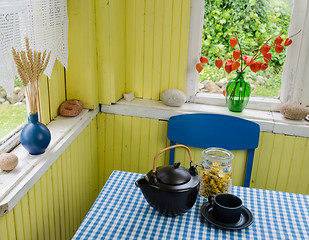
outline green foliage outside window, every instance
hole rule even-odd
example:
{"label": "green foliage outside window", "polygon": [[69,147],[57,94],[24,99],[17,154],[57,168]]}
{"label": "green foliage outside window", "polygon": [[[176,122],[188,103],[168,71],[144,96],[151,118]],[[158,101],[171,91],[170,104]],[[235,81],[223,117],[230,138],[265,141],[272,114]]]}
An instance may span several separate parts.
{"label": "green foliage outside window", "polygon": [[[281,37],[285,39],[288,35],[292,2],[288,0],[217,0],[205,0],[205,12],[202,45],[202,55],[207,57],[209,61],[200,75],[200,81],[208,80],[217,81],[225,77],[231,79],[237,75],[231,72],[228,76],[223,69],[224,67],[219,70],[216,68],[214,63],[216,59],[221,58],[225,61],[232,57],[233,50],[229,43],[229,38],[237,36],[241,46],[243,54],[251,56],[271,37],[280,35],[282,33]],[[282,70],[285,59],[285,50],[279,54],[271,48],[272,58],[266,71],[261,71],[256,74],[249,70],[246,73],[246,77],[255,80],[257,75],[263,76],[266,81],[263,86],[258,86],[252,95],[269,96],[274,96],[278,95],[280,90]]]}

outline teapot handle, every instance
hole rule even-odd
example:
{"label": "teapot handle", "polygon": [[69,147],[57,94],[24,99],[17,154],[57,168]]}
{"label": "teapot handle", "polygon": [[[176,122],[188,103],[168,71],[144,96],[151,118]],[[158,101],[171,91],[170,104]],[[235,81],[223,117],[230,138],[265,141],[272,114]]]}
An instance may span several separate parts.
{"label": "teapot handle", "polygon": [[155,156],[153,162],[153,173],[157,172],[156,171],[156,160],[160,154],[166,151],[171,149],[180,147],[185,148],[188,152],[190,159],[190,166],[192,162],[192,164],[194,164],[192,156],[190,149],[186,146],[181,144],[177,144],[177,145],[170,146],[159,151]]}

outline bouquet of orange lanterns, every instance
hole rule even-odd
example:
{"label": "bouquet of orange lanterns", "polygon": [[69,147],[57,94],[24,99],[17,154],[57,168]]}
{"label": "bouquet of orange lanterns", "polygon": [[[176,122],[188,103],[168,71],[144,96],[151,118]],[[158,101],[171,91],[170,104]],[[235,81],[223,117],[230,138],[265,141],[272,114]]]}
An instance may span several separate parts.
{"label": "bouquet of orange lanterns", "polygon": [[[247,56],[242,54],[241,47],[237,38],[231,38],[229,42],[233,49],[238,43],[239,49],[234,50],[232,55],[225,63],[224,69],[228,74],[235,70],[242,72],[248,67],[255,73],[261,70],[265,70],[268,68],[268,64],[272,57],[270,50],[273,46],[276,53],[281,53],[284,48],[292,44],[292,40],[291,38],[298,34],[301,31],[289,37],[284,40],[281,36],[273,37],[267,40],[257,52],[252,56]],[[199,73],[203,70],[205,64],[209,62],[205,56],[200,56],[200,62],[196,64],[196,68]],[[224,61],[221,59],[216,59],[214,65],[220,69],[223,65]],[[275,37],[274,43],[268,46],[268,42]],[[256,61],[262,54],[264,62],[260,61]]]}

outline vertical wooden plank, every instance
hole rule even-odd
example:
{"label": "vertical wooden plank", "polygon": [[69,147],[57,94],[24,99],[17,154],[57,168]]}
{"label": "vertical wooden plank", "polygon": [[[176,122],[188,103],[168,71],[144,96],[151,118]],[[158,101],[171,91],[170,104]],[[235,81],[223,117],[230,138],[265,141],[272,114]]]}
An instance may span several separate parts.
{"label": "vertical wooden plank", "polygon": [[171,43],[172,25],[173,2],[173,0],[165,0],[164,3],[164,11],[163,30],[162,51],[162,70],[161,89],[160,93],[169,88],[170,70]]}
{"label": "vertical wooden plank", "polygon": [[309,180],[308,176],[309,168],[309,138],[303,138],[303,142],[304,140],[306,142],[306,146],[304,150],[304,158],[303,165],[300,170],[300,177],[297,189],[297,193],[306,194],[308,195],[309,185]]}
{"label": "vertical wooden plank", "polygon": [[64,195],[63,184],[62,169],[61,165],[62,161],[62,154],[57,160],[55,163],[56,165],[57,171],[57,175],[58,181],[57,179],[58,184],[58,188],[59,204],[60,222],[60,231],[61,239],[65,239],[66,233],[65,234],[66,228],[65,216],[64,201]]}
{"label": "vertical wooden plank", "polygon": [[[167,121],[159,121],[158,136],[158,150],[160,150],[170,145],[167,142]],[[168,154],[164,153],[158,157],[158,166],[168,165],[168,157],[167,159]]]}
{"label": "vertical wooden plank", "polygon": [[[152,119],[150,119],[149,124],[150,129],[149,130],[149,156],[147,160],[147,166],[148,172],[153,166],[153,159],[157,152],[159,151],[158,146],[158,120]],[[157,166],[161,166],[159,165],[157,164]]]}
{"label": "vertical wooden plank", "polygon": [[114,136],[114,157],[113,170],[121,170],[122,168],[122,151],[123,145],[122,147],[123,135],[123,127],[122,129],[123,124],[123,120],[121,115],[115,115],[115,120],[114,124],[115,126],[114,131],[115,129]]}
{"label": "vertical wooden plank", "polygon": [[75,230],[75,226],[78,224],[79,220],[77,220],[77,212],[79,211],[77,207],[76,206],[76,202],[78,197],[81,193],[76,188],[76,182],[74,177],[76,172],[75,173],[75,168],[72,166],[77,164],[76,163],[74,157],[73,142],[68,149],[67,147],[67,156],[69,156],[67,160],[67,162],[69,167],[67,170],[68,173],[70,177],[71,184],[69,184],[69,188],[72,189],[72,193],[71,191],[72,197],[72,206],[71,204],[72,212],[72,224],[73,228],[72,231],[74,234]]}
{"label": "vertical wooden plank", "polygon": [[111,46],[110,39],[110,21],[109,0],[96,0],[96,42],[97,52],[98,74],[99,102],[103,104],[111,104],[111,90],[112,92],[111,83],[111,70],[113,66],[110,60],[110,50]]}
{"label": "vertical wooden plank", "polygon": [[263,141],[264,132],[260,132],[259,143],[258,147],[255,151],[253,163],[251,177],[250,187],[251,187],[255,188],[257,173],[257,171],[259,163],[261,148],[261,144]]}
{"label": "vertical wooden plank", "polygon": [[122,168],[124,171],[128,171],[132,170],[130,168],[131,145],[132,125],[132,117],[128,116],[123,116],[123,130],[122,155]]}
{"label": "vertical wooden plank", "polygon": [[277,179],[278,174],[280,165],[280,161],[282,157],[282,146],[284,145],[284,141],[285,135],[279,134],[274,134],[274,142],[272,150],[273,151],[269,153],[271,157],[270,164],[268,169],[268,173],[266,185],[266,189],[273,190],[275,190],[276,189]]}
{"label": "vertical wooden plank", "polygon": [[180,90],[184,92],[186,91],[186,81],[187,71],[188,49],[189,37],[190,21],[190,17],[191,1],[189,0],[182,0],[181,25],[179,42],[180,44],[179,51],[180,49],[179,56],[179,62],[178,75],[177,84],[178,82],[177,88]]}
{"label": "vertical wooden plank", "polygon": [[[43,212],[42,199],[41,180],[39,180],[34,186],[35,194],[36,212],[37,223],[38,239],[45,239],[44,223]],[[49,233],[47,231],[47,238],[49,237]]]}
{"label": "vertical wooden plank", "polygon": [[[293,150],[295,142],[295,137],[293,136],[285,136],[284,140],[284,144],[282,146],[282,156],[280,164],[279,171],[277,179],[276,190],[279,191],[285,191],[288,183],[288,178],[290,170],[291,162],[291,160],[293,156]],[[264,177],[262,176],[256,176],[259,177]]]}
{"label": "vertical wooden plank", "polygon": [[144,64],[144,82],[143,97],[146,98],[151,99],[151,93],[153,69],[153,54],[154,34],[153,35],[154,27],[154,0],[147,0],[149,1],[145,1],[145,38],[144,43],[145,41]]}
{"label": "vertical wooden plank", "polygon": [[1,216],[0,219],[0,240],[5,240],[9,239],[7,229],[7,221],[6,216]]}
{"label": "vertical wooden plank", "polygon": [[[90,146],[91,141],[90,124],[89,124],[86,129],[85,138],[86,144],[85,142],[85,147],[87,160],[86,164],[87,184],[86,190],[87,190],[86,194],[87,198],[86,215],[89,210],[92,204],[91,193],[92,195],[92,182],[93,174],[89,171],[91,171],[91,161],[92,163],[91,154],[91,144]],[[80,223],[76,226],[76,231]]]}
{"label": "vertical wooden plank", "polygon": [[256,181],[255,187],[264,189],[266,186],[266,182],[268,171],[269,163],[271,159],[269,154],[272,150],[273,146],[274,135],[271,133],[265,132],[263,138],[263,142],[261,143],[260,150],[260,155],[257,172]]}
{"label": "vertical wooden plank", "polygon": [[100,190],[103,186],[104,180],[104,173],[105,151],[106,149],[105,146],[106,133],[105,135],[106,127],[105,129],[106,121],[106,114],[104,113],[100,113],[97,115],[98,127],[98,156],[99,182],[99,188]]}
{"label": "vertical wooden plank", "polygon": [[122,95],[125,90],[125,76],[126,78],[125,71],[126,67],[125,54],[125,30],[126,32],[125,25],[125,1],[121,0],[112,0],[114,1],[109,1],[111,13],[110,15],[111,19],[110,22],[111,26],[110,31],[111,29],[111,47],[112,53],[110,57],[114,67],[113,72],[114,70],[114,81],[112,81],[113,86],[112,93],[114,93],[112,100],[112,102],[115,102],[122,98]]}
{"label": "vertical wooden plank", "polygon": [[55,239],[55,227],[54,216],[54,212],[53,195],[53,189],[51,168],[49,168],[45,174],[44,176],[46,176],[46,185],[45,185],[47,192],[47,202],[45,202],[45,207],[47,207],[48,214],[48,218],[50,235],[50,239]]}
{"label": "vertical wooden plank", "polygon": [[64,202],[64,207],[65,225],[65,232],[66,236],[65,239],[70,239],[70,219],[69,196],[69,192],[68,188],[69,188],[68,182],[67,167],[67,157],[66,159],[67,154],[67,150],[66,149],[62,155],[61,167],[62,169],[63,188]]}
{"label": "vertical wooden plank", "polygon": [[52,194],[54,213],[54,219],[55,235],[55,239],[60,239],[61,230],[60,227],[60,214],[59,209],[60,209],[58,192],[60,191],[58,190],[59,186],[57,172],[58,171],[56,161],[51,167],[51,181],[52,179],[51,185],[53,196]]}
{"label": "vertical wooden plank", "polygon": [[160,82],[163,80],[161,79],[162,67],[161,63],[162,57],[162,50],[163,28],[163,16],[164,0],[157,0],[153,3],[155,3],[154,10],[155,14],[154,15],[154,24],[153,45],[153,69],[152,84],[151,89],[152,91],[151,96],[152,94],[152,99],[157,100],[161,99],[160,98]]}
{"label": "vertical wooden plank", "polygon": [[64,100],[65,102],[65,83],[64,74],[65,76],[64,68],[61,63],[57,60],[56,59],[51,77],[52,78],[48,81],[49,87],[49,94],[50,114],[50,118],[53,119],[59,114],[59,107]]}
{"label": "vertical wooden plank", "polygon": [[29,209],[28,196],[28,194],[22,198],[20,202],[21,204],[22,216],[23,220],[24,236],[25,239],[30,239],[32,238],[31,231],[31,221]]}
{"label": "vertical wooden plank", "polygon": [[125,26],[126,42],[125,40],[126,46],[125,50],[126,54],[126,92],[130,92],[135,90],[135,61],[136,47],[135,43],[136,31],[136,25],[135,18],[136,14],[135,9],[136,8],[135,4],[135,0],[126,0],[125,5],[126,3],[126,11],[125,18],[126,16]]}
{"label": "vertical wooden plank", "polygon": [[84,218],[87,212],[87,190],[88,186],[86,185],[88,184],[87,177],[88,179],[87,172],[87,166],[86,166],[88,162],[86,147],[86,140],[85,135],[86,137],[86,131],[83,131],[79,136],[79,150],[81,157],[82,174],[81,176],[84,181],[83,182],[83,198],[82,213],[82,218]]}
{"label": "vertical wooden plank", "polygon": [[13,209],[13,213],[15,225],[16,238],[19,239],[23,239],[25,238],[24,234],[23,225],[23,218],[21,206],[21,202],[18,202],[16,206]]}
{"label": "vertical wooden plank", "polygon": [[47,178],[47,174],[44,174],[41,178],[40,180],[41,184],[41,198],[42,199],[38,200],[42,202],[43,223],[44,231],[44,238],[46,239],[50,239],[51,233],[50,235],[49,218],[49,212],[48,205],[49,207],[48,199],[48,195],[47,190],[48,192]]}
{"label": "vertical wooden plank", "polygon": [[242,151],[232,151],[233,155],[234,153],[234,158],[232,164],[232,181],[233,185],[238,186],[243,186],[244,184],[244,180],[246,167],[248,151],[244,150]]}
{"label": "vertical wooden plank", "polygon": [[300,177],[300,173],[303,166],[303,162],[305,161],[304,157],[305,153],[304,150],[306,146],[306,141],[301,137],[295,137],[295,143],[293,151],[288,179],[288,182],[286,187],[286,191],[295,193],[297,192],[297,188],[299,184]]}
{"label": "vertical wooden plank", "polygon": [[88,1],[78,0],[70,0],[67,2],[69,23],[70,25],[68,35],[68,44],[69,48],[68,67],[66,80],[67,98],[70,99],[79,99],[83,101],[86,108],[95,109],[98,105],[98,87],[97,74],[96,53],[95,10],[95,1],[93,0]]}
{"label": "vertical wooden plank", "polygon": [[136,0],[136,8],[135,13],[136,19],[135,24],[136,22],[136,38],[135,47],[136,51],[135,66],[135,91],[136,97],[143,97],[143,93],[144,85],[143,87],[144,67],[144,51],[145,45],[144,38],[145,24],[144,13],[145,1],[143,0]]}
{"label": "vertical wooden plank", "polygon": [[[133,117],[132,120],[132,128],[131,133],[132,131],[131,138],[132,136],[131,147],[131,165],[130,163],[131,171],[133,172],[137,172],[141,173],[140,166],[139,168],[140,156],[140,151],[141,147],[140,143],[141,133],[141,118]],[[145,131],[145,129],[142,130]]]}
{"label": "vertical wooden plank", "polygon": [[149,127],[150,123],[149,125],[150,120],[146,118],[142,118],[141,121],[141,126],[140,126],[142,130],[141,132],[140,143],[140,147],[139,166],[139,170],[140,172],[145,174],[146,173],[149,171],[148,166],[149,154],[149,131],[150,131]]}
{"label": "vertical wooden plank", "polygon": [[8,238],[9,240],[13,240],[17,239],[17,234],[15,228],[14,212],[14,211],[15,210],[11,211],[6,215],[5,214],[7,225]]}
{"label": "vertical wooden plank", "polygon": [[114,124],[114,115],[112,114],[107,114],[106,117],[106,121],[105,130],[106,130],[105,134],[106,139],[105,146],[105,158],[106,160],[104,164],[105,167],[104,172],[104,182],[106,182],[106,181],[113,170],[114,149]]}
{"label": "vertical wooden plank", "polygon": [[[67,175],[68,193],[68,198],[69,216],[69,229],[70,229],[69,233],[70,235],[68,236],[72,237],[74,232],[74,221],[73,213],[74,211],[73,206],[73,202],[72,183],[72,179],[71,164],[71,160],[70,149],[66,149],[65,162],[65,166],[66,166],[65,170],[65,174]],[[77,141],[79,137],[78,135],[77,139]]]}
{"label": "vertical wooden plank", "polygon": [[41,117],[41,121],[43,124],[47,124],[50,122],[50,118],[49,99],[49,94],[48,83],[48,79],[43,73],[39,81],[39,86],[40,104]]}
{"label": "vertical wooden plank", "polygon": [[177,0],[173,0],[172,24],[171,45],[170,69],[169,89],[170,88],[177,88],[178,84],[179,62],[180,40],[181,19],[181,15],[182,1]]}
{"label": "vertical wooden plank", "polygon": [[97,131],[98,127],[98,117],[96,117],[95,120],[91,121],[93,122],[92,127],[92,142],[91,147],[92,145],[92,149],[93,155],[92,153],[93,161],[93,168],[94,182],[93,197],[93,201],[96,199],[100,189],[99,186],[99,177],[98,172],[99,174],[98,167],[98,162],[99,158],[98,153],[98,135]]}
{"label": "vertical wooden plank", "polygon": [[36,209],[35,192],[34,187],[32,187],[28,192],[27,194],[29,206],[30,217],[31,229],[31,239],[38,239],[37,228],[38,228],[36,216]]}

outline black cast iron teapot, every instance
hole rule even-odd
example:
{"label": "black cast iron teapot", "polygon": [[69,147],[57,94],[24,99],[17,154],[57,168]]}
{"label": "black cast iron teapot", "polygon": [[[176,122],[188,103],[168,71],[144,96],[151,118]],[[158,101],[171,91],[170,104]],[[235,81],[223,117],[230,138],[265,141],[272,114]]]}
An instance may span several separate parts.
{"label": "black cast iron teapot", "polygon": [[[196,201],[199,190],[199,177],[193,161],[190,149],[184,145],[175,145],[166,148],[158,152],[154,158],[153,163],[153,169],[149,171],[146,175],[135,182],[136,186],[140,188],[146,200],[154,209],[167,216],[175,216],[183,214],[192,208]],[[156,168],[156,158],[162,153],[173,148],[178,148],[180,147],[185,148],[188,152],[190,159],[190,168],[188,169],[181,166],[179,162],[168,166],[163,166]]]}

